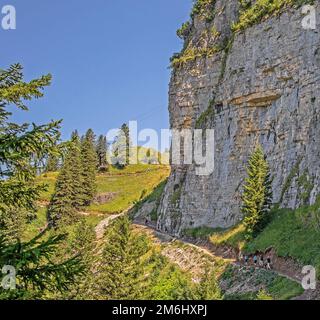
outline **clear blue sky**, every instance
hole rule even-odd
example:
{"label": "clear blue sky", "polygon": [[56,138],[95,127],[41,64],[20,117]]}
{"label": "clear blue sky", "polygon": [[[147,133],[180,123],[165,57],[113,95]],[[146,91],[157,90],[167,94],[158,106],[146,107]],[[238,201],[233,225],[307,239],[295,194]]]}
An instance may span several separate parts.
{"label": "clear blue sky", "polygon": [[148,128],[168,128],[168,85],[170,76],[169,59],[174,52],[180,51],[182,43],[176,36],[176,30],[188,19],[193,0],[4,0],[0,0],[0,9],[7,4],[15,5],[17,12],[17,29],[9,31],[0,30],[1,47],[0,52],[1,69],[19,61],[25,68],[26,80],[48,73],[53,74],[53,85],[46,89],[46,97],[31,104],[32,108],[28,113],[17,112],[13,119],[19,122],[45,123],[52,119],[63,119],[63,138],[68,138],[72,130],[77,129],[82,133],[88,128],[93,128],[97,134],[105,134],[108,129],[119,127],[122,123],[131,120],[139,120],[139,129]]}

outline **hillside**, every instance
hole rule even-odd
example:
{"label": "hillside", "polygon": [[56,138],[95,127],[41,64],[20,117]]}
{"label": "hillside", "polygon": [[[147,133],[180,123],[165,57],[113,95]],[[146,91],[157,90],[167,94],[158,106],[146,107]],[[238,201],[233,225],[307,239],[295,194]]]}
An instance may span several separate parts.
{"label": "hillside", "polygon": [[[171,169],[167,166],[139,164],[141,165],[132,165],[128,166],[123,169],[119,169],[111,167],[109,172],[97,175],[97,194],[94,203],[84,212],[78,213],[84,216],[90,225],[96,226],[106,215],[110,215],[122,212],[133,206],[136,203],[148,196],[162,182],[167,179]],[[58,173],[56,172],[52,172],[41,175],[37,179],[37,183],[47,185],[47,191],[42,193],[38,205],[38,213],[36,218],[28,227],[25,233],[27,238],[31,238],[34,235],[46,225],[46,208],[54,191],[55,183]]]}

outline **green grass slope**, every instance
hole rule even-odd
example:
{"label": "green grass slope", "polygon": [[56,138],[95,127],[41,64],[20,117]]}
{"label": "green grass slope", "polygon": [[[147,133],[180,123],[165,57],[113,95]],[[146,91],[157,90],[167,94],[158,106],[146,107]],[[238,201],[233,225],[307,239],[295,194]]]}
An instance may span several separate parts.
{"label": "green grass slope", "polygon": [[[151,194],[156,187],[169,176],[170,170],[169,166],[157,165],[149,165],[140,164],[136,165],[130,165],[121,170],[114,167],[110,168],[109,172],[97,175],[97,195],[110,195],[110,200],[103,202],[95,202],[85,210],[91,213],[108,214],[119,213],[127,209],[135,203],[147,196]],[[38,182],[48,186],[48,190],[41,195],[41,201],[45,203],[49,202],[54,190],[55,183],[58,173],[48,173],[38,177]]]}
{"label": "green grass slope", "polygon": [[271,222],[266,227],[254,240],[248,243],[244,241],[244,229],[241,224],[229,230],[212,234],[210,239],[214,244],[219,245],[227,244],[234,247],[243,248],[244,252],[252,253],[256,251],[264,251],[271,247],[275,249],[278,255],[282,257],[290,257],[304,265],[312,265],[317,268],[319,275],[320,267],[320,198],[315,204],[295,210],[283,209],[277,209],[272,212]]}

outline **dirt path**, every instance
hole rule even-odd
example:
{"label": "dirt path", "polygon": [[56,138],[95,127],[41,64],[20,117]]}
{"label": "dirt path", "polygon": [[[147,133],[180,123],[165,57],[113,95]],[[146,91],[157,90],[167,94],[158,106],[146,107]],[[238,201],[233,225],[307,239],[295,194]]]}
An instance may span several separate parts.
{"label": "dirt path", "polygon": [[99,240],[104,237],[105,230],[109,225],[112,221],[124,215],[126,213],[119,213],[121,214],[111,215],[103,220],[97,225],[95,229],[96,235],[97,240]]}
{"label": "dirt path", "polygon": [[109,226],[112,221],[127,214],[132,208],[133,207],[129,207],[129,208],[119,214],[115,214],[111,215],[104,219],[97,225],[95,229],[97,241],[103,238],[105,231],[105,229]]}
{"label": "dirt path", "polygon": [[[250,268],[254,267],[257,269],[263,269],[265,268],[260,268],[251,264],[247,265],[243,262],[238,260],[238,254],[233,248],[227,247],[217,247],[207,241],[180,238],[176,238],[166,233],[157,230],[155,226],[151,224],[147,225],[140,221],[135,221],[133,226],[141,228],[146,232],[151,232],[158,239],[159,243],[169,243],[175,241],[179,241],[213,258],[220,258],[225,260],[229,260],[231,264],[243,268]],[[302,275],[300,272],[300,266],[292,259],[287,259],[276,256],[274,252],[272,254],[273,269],[271,270],[279,275],[297,283],[301,284]],[[119,214],[112,215],[101,221],[95,229],[97,238],[97,241],[103,237],[105,230],[110,224],[114,220],[128,213],[131,208]],[[310,300],[314,298],[315,292],[306,291],[300,296],[293,299],[295,300]]]}
{"label": "dirt path", "polygon": [[[233,265],[244,268],[250,268],[254,267],[257,269],[264,269],[266,268],[261,268],[252,264],[247,265],[243,262],[238,260],[238,257],[236,252],[233,248],[225,247],[218,248],[213,245],[207,241],[200,241],[189,239],[175,238],[158,230],[156,230],[155,226],[151,225],[146,226],[142,223],[137,222],[134,224],[148,229],[152,229],[154,235],[161,240],[165,237],[168,243],[168,238],[172,241],[177,240],[213,257],[223,258],[221,259],[229,260]],[[274,263],[272,271],[276,273],[280,276],[285,277],[290,280],[300,284],[302,279],[302,273],[300,277],[296,274],[297,264],[294,262],[290,262],[293,264],[286,262],[287,271],[283,270],[283,264],[279,267],[280,263],[273,258]],[[278,259],[284,259],[278,257]]]}

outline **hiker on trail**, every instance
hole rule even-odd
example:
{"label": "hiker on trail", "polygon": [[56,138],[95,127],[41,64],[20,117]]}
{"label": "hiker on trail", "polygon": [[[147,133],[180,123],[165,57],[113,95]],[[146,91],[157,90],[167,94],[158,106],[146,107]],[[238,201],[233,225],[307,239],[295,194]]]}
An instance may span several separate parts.
{"label": "hiker on trail", "polygon": [[258,259],[257,255],[254,255],[253,260],[255,266],[257,266],[258,260]]}
{"label": "hiker on trail", "polygon": [[243,259],[243,255],[241,251],[240,249],[238,257],[239,262],[241,262]]}
{"label": "hiker on trail", "polygon": [[264,266],[264,259],[263,255],[261,255],[259,261],[259,267],[263,268]]}
{"label": "hiker on trail", "polygon": [[249,258],[248,255],[245,255],[244,259],[245,265],[248,265]]}
{"label": "hiker on trail", "polygon": [[267,261],[267,270],[271,270],[272,269],[271,264],[271,258],[272,257],[268,256]]}

